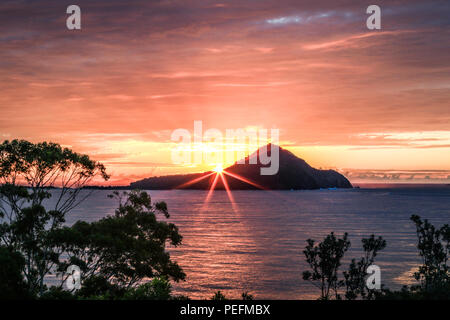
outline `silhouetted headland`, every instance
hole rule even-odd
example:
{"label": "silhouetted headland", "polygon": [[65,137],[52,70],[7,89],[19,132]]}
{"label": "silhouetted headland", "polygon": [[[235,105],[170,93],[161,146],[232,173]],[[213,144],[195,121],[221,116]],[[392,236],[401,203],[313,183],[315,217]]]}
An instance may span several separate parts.
{"label": "silhouetted headland", "polygon": [[[249,164],[249,159],[259,155],[260,149],[245,159],[245,165],[237,163],[223,170],[229,173],[242,178],[252,183],[245,182],[229,175],[224,175],[231,190],[267,189],[272,190],[308,190],[324,188],[352,188],[351,183],[341,174],[333,170],[321,170],[313,168],[305,161],[297,157],[292,153],[279,147],[279,169],[277,174],[273,175],[261,175],[260,168],[265,166],[259,162],[256,164]],[[146,178],[130,184],[130,188],[135,188],[151,190],[182,189],[195,189],[204,190],[209,189],[214,180],[215,176],[211,170],[207,172],[181,175],[172,175]],[[224,189],[222,179],[218,179],[215,189]],[[190,181],[202,178],[208,174],[209,177],[192,184],[186,184]],[[271,146],[270,143],[267,148],[270,157]]]}

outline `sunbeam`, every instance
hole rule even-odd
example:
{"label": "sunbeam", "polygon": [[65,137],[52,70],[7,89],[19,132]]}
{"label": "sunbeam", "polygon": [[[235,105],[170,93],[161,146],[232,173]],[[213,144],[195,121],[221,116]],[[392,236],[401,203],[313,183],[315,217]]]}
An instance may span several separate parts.
{"label": "sunbeam", "polygon": [[237,205],[227,180],[225,174],[236,179],[256,187],[257,189],[267,190],[267,189],[239,175],[228,172],[223,169],[222,165],[217,165],[215,169],[211,172],[205,175],[195,179],[189,181],[176,187],[175,189],[181,189],[183,188],[199,182],[215,174],[214,179],[209,189],[208,193],[204,202],[204,206],[209,202],[216,188],[219,176],[223,184],[228,197],[231,204],[234,212],[237,213],[238,211]]}
{"label": "sunbeam", "polygon": [[247,179],[236,174],[233,174],[228,172],[224,170],[223,169],[223,173],[224,173],[234,178],[256,187],[259,189],[265,190],[267,189]]}
{"label": "sunbeam", "polygon": [[206,175],[189,181],[174,188],[177,189],[183,188],[196,183],[214,174],[216,172],[212,172]]}
{"label": "sunbeam", "polygon": [[216,173],[214,180],[211,186],[205,201],[205,203],[208,203],[216,186],[219,176],[219,173]]}
{"label": "sunbeam", "polygon": [[232,205],[233,210],[237,213],[237,207],[235,201],[228,184],[224,175],[222,174],[224,173],[220,173],[220,176],[223,183],[229,199]]}

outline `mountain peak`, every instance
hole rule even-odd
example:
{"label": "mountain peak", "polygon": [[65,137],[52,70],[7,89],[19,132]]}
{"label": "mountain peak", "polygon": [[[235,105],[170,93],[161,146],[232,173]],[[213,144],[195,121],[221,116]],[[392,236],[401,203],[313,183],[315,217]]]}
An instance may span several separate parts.
{"label": "mountain peak", "polygon": [[[351,183],[341,174],[333,170],[321,170],[313,168],[304,160],[296,156],[291,152],[276,145],[269,143],[245,158],[229,167],[224,169],[227,182],[231,190],[236,189],[256,189],[293,190],[328,188],[352,188]],[[130,187],[144,189],[173,189],[177,188],[198,189],[209,189],[214,179],[212,171],[201,173],[147,178],[130,184]],[[267,160],[274,161],[278,160],[278,167],[276,173],[272,175],[262,175],[260,170],[275,164],[262,161],[261,155]],[[220,178],[217,182],[216,189],[224,189],[223,183]],[[275,154],[271,152],[278,153],[278,159]],[[191,181],[197,181],[194,183],[188,183]],[[278,149],[276,152],[274,146]]]}

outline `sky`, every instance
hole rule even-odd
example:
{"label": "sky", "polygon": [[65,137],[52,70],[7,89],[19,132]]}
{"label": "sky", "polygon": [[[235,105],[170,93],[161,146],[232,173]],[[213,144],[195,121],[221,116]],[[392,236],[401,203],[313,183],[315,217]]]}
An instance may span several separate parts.
{"label": "sky", "polygon": [[[103,162],[112,176],[110,184],[118,185],[155,175],[196,172],[208,169],[209,164],[180,166],[171,161],[171,151],[178,144],[170,139],[174,130],[184,128],[192,132],[194,121],[202,121],[204,129],[275,128],[280,130],[279,144],[317,168],[334,168],[345,174],[353,182],[450,182],[450,1],[346,1],[252,0],[208,1],[181,0],[123,1],[1,0],[0,7],[0,140],[21,139],[56,142]],[[368,30],[366,9],[371,3],[381,6],[381,30]],[[81,30],[68,30],[66,8],[75,3],[81,8]]]}

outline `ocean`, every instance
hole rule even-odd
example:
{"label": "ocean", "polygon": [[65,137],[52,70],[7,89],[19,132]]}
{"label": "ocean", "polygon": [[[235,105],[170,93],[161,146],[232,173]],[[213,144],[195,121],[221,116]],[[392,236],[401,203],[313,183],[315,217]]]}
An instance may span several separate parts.
{"label": "ocean", "polygon": [[[153,201],[166,201],[171,217],[167,220],[177,225],[183,238],[182,245],[176,248],[169,247],[172,257],[183,269],[187,276],[185,281],[173,284],[175,293],[201,299],[211,297],[218,289],[231,298],[239,298],[242,292],[247,291],[258,299],[316,299],[319,295],[319,289],[302,279],[302,272],[308,270],[303,252],[307,239],[311,238],[319,241],[332,231],[340,236],[347,231],[352,244],[343,262],[342,270],[347,267],[351,258],[358,258],[362,252],[361,238],[374,234],[387,240],[387,247],[377,256],[376,263],[381,269],[381,283],[392,290],[415,283],[412,274],[421,262],[416,246],[417,240],[414,225],[409,219],[412,214],[417,214],[438,226],[450,222],[450,186],[413,186],[369,185],[356,189],[321,190],[307,191],[232,191],[234,206],[225,191],[215,191],[209,201],[205,203],[207,191],[185,190],[149,191]],[[118,201],[107,197],[112,191],[99,190],[66,216],[67,224],[71,226],[76,220],[94,221],[114,212]]]}

